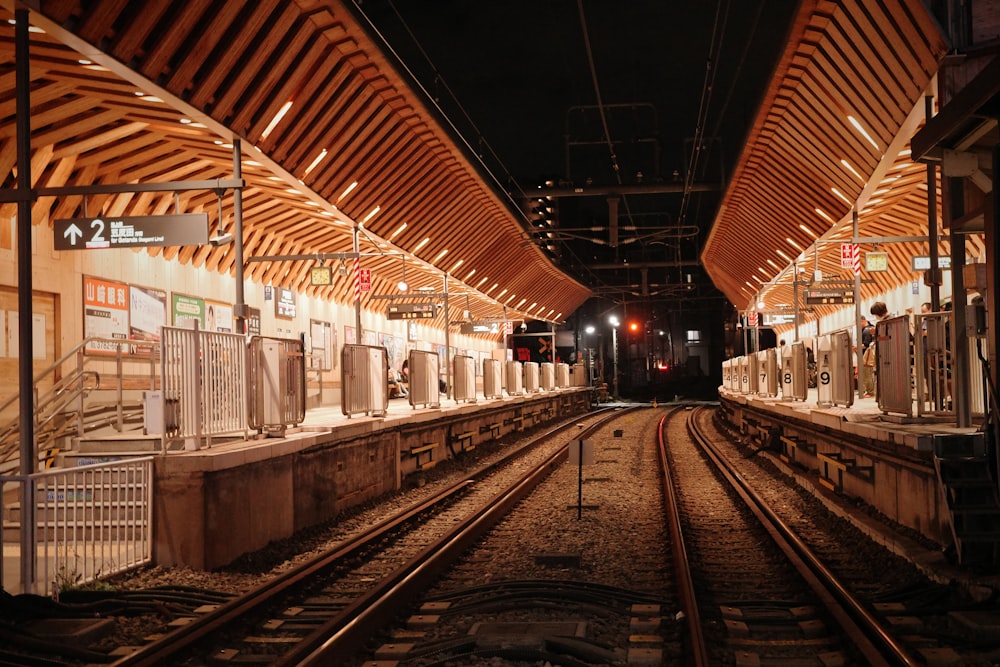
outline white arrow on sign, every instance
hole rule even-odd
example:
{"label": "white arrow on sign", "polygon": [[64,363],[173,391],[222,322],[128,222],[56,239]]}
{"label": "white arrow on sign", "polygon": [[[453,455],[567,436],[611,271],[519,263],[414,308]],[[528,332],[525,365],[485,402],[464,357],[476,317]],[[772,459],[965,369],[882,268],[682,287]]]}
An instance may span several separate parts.
{"label": "white arrow on sign", "polygon": [[82,237],[83,233],[75,224],[71,224],[65,231],[63,234],[64,238],[69,237],[71,245],[75,245],[77,238]]}

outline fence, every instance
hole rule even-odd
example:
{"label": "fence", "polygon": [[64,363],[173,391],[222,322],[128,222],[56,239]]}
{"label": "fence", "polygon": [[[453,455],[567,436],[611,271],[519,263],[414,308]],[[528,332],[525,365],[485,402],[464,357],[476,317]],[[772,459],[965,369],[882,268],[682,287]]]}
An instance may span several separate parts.
{"label": "fence", "polygon": [[170,416],[170,427],[163,434],[163,448],[165,452],[171,442],[183,440],[187,449],[201,448],[203,437],[210,446],[212,437],[228,433],[242,432],[245,437],[248,424],[247,395],[247,356],[245,339],[242,335],[173,327],[161,327],[161,365],[163,413]]}
{"label": "fence", "polygon": [[[28,540],[22,539],[15,557],[9,528],[0,527],[0,539],[5,549],[0,571],[5,591],[45,595],[66,587],[81,585],[150,562],[152,558],[152,525],[153,457],[144,457],[64,469],[55,469],[29,475],[0,476],[0,489],[4,498],[4,526],[15,526],[21,534],[28,533]],[[20,505],[8,505],[6,499],[20,496]]]}
{"label": "fence", "polygon": [[913,416],[912,383],[911,377],[912,357],[909,324],[909,318],[905,315],[876,322],[876,367],[877,397],[879,408],[884,411],[901,413],[907,416]]}

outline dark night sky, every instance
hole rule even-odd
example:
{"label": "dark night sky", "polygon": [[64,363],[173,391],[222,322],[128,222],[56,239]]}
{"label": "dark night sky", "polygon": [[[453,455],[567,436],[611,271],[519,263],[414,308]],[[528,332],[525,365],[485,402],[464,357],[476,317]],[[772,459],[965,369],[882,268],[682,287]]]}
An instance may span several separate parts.
{"label": "dark night sky", "polygon": [[[360,8],[496,176],[503,188],[528,192],[546,180],[598,185],[642,182],[682,178],[690,161],[687,155],[700,123],[708,150],[698,166],[699,179],[722,184],[733,169],[784,43],[798,0],[581,0],[587,29],[582,31],[580,5],[576,0],[358,0]],[[632,195],[622,200],[619,213],[623,225],[635,225],[642,240],[614,249],[598,242],[573,240],[564,244],[558,260],[565,271],[604,295],[636,281],[635,269],[597,274],[587,269],[588,264],[610,261],[696,260],[720,201],[720,193],[693,194],[683,206],[680,195]],[[608,206],[604,197],[560,200],[558,225],[570,229],[608,223]],[[649,229],[681,228],[681,217],[695,237],[649,237]],[[687,270],[661,270],[648,274],[650,283],[676,283]],[[599,113],[595,74],[610,136],[615,142],[612,159]],[[705,86],[709,63],[713,79],[709,90]],[[588,38],[594,71],[588,61]]]}

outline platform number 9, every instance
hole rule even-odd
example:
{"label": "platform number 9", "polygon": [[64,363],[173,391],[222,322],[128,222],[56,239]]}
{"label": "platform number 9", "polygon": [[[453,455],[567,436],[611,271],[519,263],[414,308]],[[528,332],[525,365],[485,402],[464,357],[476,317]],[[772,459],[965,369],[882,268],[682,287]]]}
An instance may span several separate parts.
{"label": "platform number 9", "polygon": [[825,371],[820,374],[820,382],[824,385],[829,384],[831,379],[829,371]]}

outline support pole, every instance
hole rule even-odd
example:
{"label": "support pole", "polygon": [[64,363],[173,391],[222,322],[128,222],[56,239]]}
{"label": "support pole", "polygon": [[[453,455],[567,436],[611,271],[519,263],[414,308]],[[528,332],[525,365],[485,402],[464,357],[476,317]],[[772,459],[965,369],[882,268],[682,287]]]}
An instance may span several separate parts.
{"label": "support pole", "polygon": [[[244,259],[242,195],[242,187],[238,186],[233,188],[233,198],[234,220],[233,237],[235,258],[234,262],[235,294],[234,312],[235,318],[235,331],[243,334],[247,333],[246,323],[248,318],[244,289]],[[241,144],[240,139],[234,137],[232,141],[233,145],[233,167],[234,179],[242,182]]]}
{"label": "support pole", "polygon": [[361,310],[360,271],[360,250],[359,237],[360,225],[356,221],[353,227],[353,251],[355,254],[354,278],[355,288],[355,311],[356,343],[361,345],[362,339]]}
{"label": "support pole", "polygon": [[452,366],[450,356],[451,352],[450,337],[450,329],[449,302],[448,289],[449,287],[448,274],[444,273],[444,311],[445,333],[445,360],[446,372],[445,374],[447,385],[446,397],[453,396],[453,389]]}
{"label": "support pole", "polygon": [[[928,213],[928,238],[930,267],[926,275],[930,277],[929,282],[931,302],[931,312],[940,312],[940,298],[941,272],[939,265],[937,202],[937,183],[935,162],[928,160],[926,164],[926,169]],[[930,121],[933,115],[933,107],[934,99],[933,95],[926,95],[925,100],[925,113],[926,121]],[[960,266],[964,265],[964,261],[959,265],[954,265],[957,271]]]}
{"label": "support pole", "polygon": [[[861,346],[862,330],[861,320],[862,316],[861,307],[861,280],[860,271],[855,271],[854,278],[854,304],[856,328],[855,338],[857,379],[857,392],[859,400],[863,395],[864,391],[863,375],[864,371],[864,351]],[[857,208],[855,205],[852,209],[852,238],[857,239],[859,230],[859,218]]]}
{"label": "support pole", "polygon": [[[18,320],[20,452],[20,471],[23,476],[33,475],[36,466],[33,367],[32,264],[31,248],[32,230],[32,215],[30,121],[29,15],[27,10],[17,9],[15,13],[15,43],[17,178],[18,199],[17,208]],[[36,593],[28,587],[34,585],[36,551],[33,482],[25,479],[21,488],[21,580],[24,593]]]}

